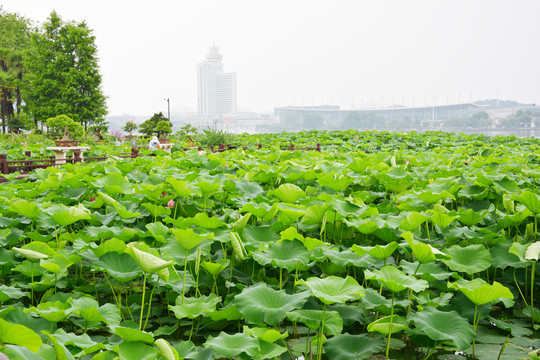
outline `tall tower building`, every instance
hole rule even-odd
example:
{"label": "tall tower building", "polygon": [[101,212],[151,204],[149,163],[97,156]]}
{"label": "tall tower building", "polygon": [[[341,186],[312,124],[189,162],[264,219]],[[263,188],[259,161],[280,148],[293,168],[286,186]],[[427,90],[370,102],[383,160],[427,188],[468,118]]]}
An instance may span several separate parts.
{"label": "tall tower building", "polygon": [[215,46],[210,47],[209,53],[206,56],[206,60],[198,64],[198,112],[200,116],[229,114],[236,113],[236,73],[223,73],[222,55],[219,52],[219,48]]}

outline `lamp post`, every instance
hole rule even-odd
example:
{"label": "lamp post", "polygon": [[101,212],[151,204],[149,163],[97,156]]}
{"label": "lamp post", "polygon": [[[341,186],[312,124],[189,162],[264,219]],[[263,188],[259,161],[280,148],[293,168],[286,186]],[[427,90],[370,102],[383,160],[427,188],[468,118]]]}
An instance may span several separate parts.
{"label": "lamp post", "polygon": [[164,98],[165,101],[166,99],[168,106],[168,117],[169,121],[171,121],[170,116],[170,103],[169,98]]}

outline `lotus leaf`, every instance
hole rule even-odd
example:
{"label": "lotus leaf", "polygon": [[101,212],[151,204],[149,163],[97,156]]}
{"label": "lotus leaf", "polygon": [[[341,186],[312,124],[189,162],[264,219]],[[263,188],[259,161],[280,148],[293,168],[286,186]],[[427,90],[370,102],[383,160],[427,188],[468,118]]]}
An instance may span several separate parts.
{"label": "lotus leaf", "polygon": [[378,332],[384,335],[394,334],[395,333],[403,330],[408,328],[406,320],[402,317],[398,315],[392,315],[390,316],[386,316],[376,320],[367,326],[367,330],[370,332]]}
{"label": "lotus leaf", "polygon": [[296,203],[299,199],[307,197],[305,193],[299,186],[292,184],[288,183],[280,185],[277,189],[268,192],[268,196],[275,196],[281,201],[285,203],[292,203],[290,204]]}
{"label": "lotus leaf", "polygon": [[476,245],[471,245],[464,247],[457,245],[455,245],[445,250],[447,254],[451,256],[451,259],[443,260],[445,263],[451,270],[456,271],[464,272],[470,275],[488,269],[491,265],[492,259],[490,253],[483,245],[480,244]]}
{"label": "lotus leaf", "polygon": [[16,345],[25,347],[30,350],[34,352],[38,351],[42,344],[41,338],[33,331],[22,325],[9,323],[0,317],[0,342],[3,343]]}
{"label": "lotus leaf", "polygon": [[297,310],[287,313],[287,318],[292,321],[303,323],[311,330],[317,330],[321,328],[323,316],[324,314],[324,334],[333,335],[337,335],[341,333],[343,329],[343,320],[337,311],[330,311],[302,309],[301,310]]}
{"label": "lotus leaf", "polygon": [[286,294],[284,290],[277,291],[269,287],[266,284],[262,283],[257,285],[245,288],[240,294],[235,297],[235,302],[240,313],[249,321],[260,324],[266,323],[272,325],[277,325],[286,317],[286,313],[302,307],[309,297],[309,292],[303,292],[290,295]]}
{"label": "lotus leaf", "polygon": [[301,280],[296,283],[307,286],[313,295],[325,304],[342,303],[352,300],[356,300],[365,295],[365,291],[364,288],[360,286],[356,280],[349,276],[342,278],[334,276],[330,276],[325,278],[319,278],[311,277],[306,280]]}
{"label": "lotus leaf", "polygon": [[483,305],[502,298],[510,299],[514,299],[513,295],[508,288],[495,281],[491,284],[490,284],[479,278],[478,278],[468,281],[461,279],[456,282],[449,284],[449,288],[457,289],[460,291],[470,300],[476,305]]}
{"label": "lotus leaf", "polygon": [[130,255],[137,263],[142,270],[146,273],[150,273],[157,272],[165,268],[174,263],[173,261],[166,261],[158,257],[144,251],[139,250],[133,246],[127,246],[126,253]]}
{"label": "lotus leaf", "polygon": [[155,348],[151,346],[145,344],[141,342],[137,342],[127,341],[122,343],[118,345],[118,350],[119,360],[131,360],[135,359],[142,360],[157,360],[159,355]]}
{"label": "lotus leaf", "polygon": [[252,253],[253,259],[262,265],[272,264],[273,265],[291,271],[295,269],[299,263],[306,265],[310,258],[309,253],[303,244],[297,240],[291,241],[284,241],[279,244],[271,243],[267,250],[259,251],[255,251]]}
{"label": "lotus leaf", "polygon": [[398,269],[392,266],[386,266],[378,270],[372,270],[374,271],[364,270],[365,278],[380,281],[390,290],[393,292],[398,292],[408,288],[416,292],[420,292],[426,289],[429,285],[427,281],[416,279],[415,277],[407,275]]}
{"label": "lotus leaf", "polygon": [[259,341],[246,333],[239,333],[231,335],[222,332],[216,337],[210,336],[204,345],[213,349],[219,354],[228,358],[232,358],[244,352],[257,351],[259,346]]}
{"label": "lotus leaf", "polygon": [[324,345],[325,352],[328,358],[335,360],[353,360],[370,359],[372,355],[379,352],[384,349],[385,345],[384,341],[380,338],[371,338],[368,334],[356,335],[352,335],[348,333],[344,333],[335,336],[328,340]]}
{"label": "lotus leaf", "polygon": [[176,305],[169,305],[169,309],[173,311],[178,319],[188,318],[193,319],[202,315],[205,316],[210,313],[216,310],[216,306],[222,300],[215,294],[212,293],[208,296],[202,296],[198,298],[182,298],[182,296],[179,296],[176,301]]}

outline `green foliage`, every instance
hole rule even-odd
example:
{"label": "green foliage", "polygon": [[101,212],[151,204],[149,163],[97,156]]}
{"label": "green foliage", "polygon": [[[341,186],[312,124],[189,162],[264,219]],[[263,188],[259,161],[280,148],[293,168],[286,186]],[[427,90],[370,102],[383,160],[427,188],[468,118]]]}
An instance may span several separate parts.
{"label": "green foliage", "polygon": [[213,145],[216,146],[220,144],[220,143],[224,145],[231,144],[235,144],[235,135],[222,130],[208,128],[201,131],[203,132],[194,135],[194,140],[202,146],[209,146]]}
{"label": "green foliage", "polygon": [[132,136],[132,132],[138,128],[138,126],[133,120],[129,120],[122,129],[123,130],[127,132],[129,132],[130,136]]}
{"label": "green foliage", "polygon": [[[160,131],[158,130],[157,129],[158,124],[162,121],[168,122],[170,125],[170,120],[168,119],[160,112],[161,113],[156,113],[149,119],[142,123],[139,127],[140,131],[144,134],[148,136],[152,136],[153,134],[160,135]],[[164,126],[163,124],[162,127]]]}
{"label": "green foliage", "polygon": [[167,120],[162,120],[158,122],[156,127],[155,130],[160,138],[164,138],[165,137],[172,132],[171,123]]}
{"label": "green foliage", "polygon": [[61,139],[64,135],[64,129],[68,129],[67,130],[71,139],[78,139],[83,135],[84,131],[82,125],[74,121],[66,115],[59,115],[52,118],[47,119],[46,124],[47,124],[48,132],[49,136],[54,139]]}
{"label": "green foliage", "polygon": [[26,111],[39,121],[43,121],[63,113],[83,125],[85,129],[90,125],[102,122],[106,112],[106,98],[102,92],[95,39],[86,23],[65,22],[53,11],[48,20],[38,32],[32,35],[30,47],[24,58],[25,65],[28,70],[27,82],[22,91]]}

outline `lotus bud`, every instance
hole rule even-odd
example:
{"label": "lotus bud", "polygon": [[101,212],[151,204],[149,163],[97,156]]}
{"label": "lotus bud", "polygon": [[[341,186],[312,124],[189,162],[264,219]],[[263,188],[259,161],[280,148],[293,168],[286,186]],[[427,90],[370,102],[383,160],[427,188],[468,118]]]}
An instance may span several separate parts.
{"label": "lotus bud", "polygon": [[168,208],[172,208],[176,205],[175,204],[174,200],[171,199],[168,203],[168,205],[167,203]]}

